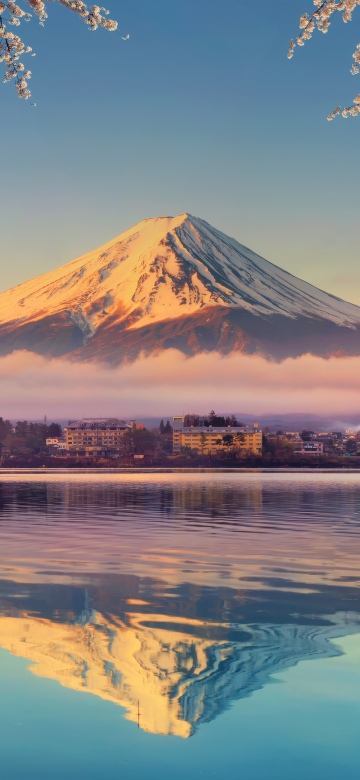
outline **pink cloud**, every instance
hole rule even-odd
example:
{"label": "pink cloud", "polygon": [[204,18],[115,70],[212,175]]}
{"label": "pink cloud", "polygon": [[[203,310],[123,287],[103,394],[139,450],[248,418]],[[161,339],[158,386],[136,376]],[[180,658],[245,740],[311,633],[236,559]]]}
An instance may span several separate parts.
{"label": "pink cloud", "polygon": [[305,412],[323,414],[341,414],[358,412],[360,403],[360,358],[335,358],[326,360],[310,356],[286,360],[281,363],[268,362],[261,358],[236,354],[225,358],[213,353],[186,358],[178,352],[169,350],[159,355],[141,359],[134,363],[112,369],[100,364],[76,364],[63,360],[48,360],[32,353],[19,352],[0,359],[0,416],[38,418],[45,414],[52,417],[75,417],[85,415],[117,415],[127,417],[145,415],[168,415],[188,410],[199,411],[215,408],[259,414],[271,412]]}

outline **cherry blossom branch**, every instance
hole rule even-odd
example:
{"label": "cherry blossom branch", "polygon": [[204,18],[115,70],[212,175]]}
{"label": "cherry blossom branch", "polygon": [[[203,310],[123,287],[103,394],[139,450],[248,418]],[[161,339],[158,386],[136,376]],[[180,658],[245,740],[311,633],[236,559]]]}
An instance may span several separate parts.
{"label": "cherry blossom branch", "polygon": [[[357,6],[360,6],[360,0],[312,0],[317,9],[310,16],[306,13],[301,16],[299,26],[301,31],[295,40],[291,40],[288,51],[288,59],[293,57],[296,46],[304,46],[307,40],[309,40],[316,28],[321,32],[325,34],[328,32],[332,17],[337,12],[342,13],[342,20],[346,23],[352,20],[352,15]],[[331,112],[327,118],[331,120],[341,113],[344,118],[360,115],[360,94],[354,98],[352,105],[344,108],[338,107]],[[352,56],[354,61],[351,67],[350,71],[352,75],[358,75],[360,68],[360,44],[358,44]]]}
{"label": "cherry blossom branch", "polygon": [[[38,16],[40,25],[44,25],[47,15],[45,2],[57,2],[55,0],[4,0],[0,0],[0,63],[5,63],[5,83],[14,79],[16,90],[20,98],[28,99],[31,95],[28,85],[28,81],[31,77],[31,71],[26,69],[20,58],[25,54],[35,55],[31,47],[25,46],[20,37],[7,29],[9,25],[18,26],[24,21],[29,21],[34,13]],[[104,8],[97,5],[88,6],[83,0],[56,0],[62,5],[69,10],[75,12],[88,26],[93,31],[100,27],[112,32],[117,29],[118,23],[107,18],[109,12]],[[23,7],[30,6],[31,10],[25,11]]]}

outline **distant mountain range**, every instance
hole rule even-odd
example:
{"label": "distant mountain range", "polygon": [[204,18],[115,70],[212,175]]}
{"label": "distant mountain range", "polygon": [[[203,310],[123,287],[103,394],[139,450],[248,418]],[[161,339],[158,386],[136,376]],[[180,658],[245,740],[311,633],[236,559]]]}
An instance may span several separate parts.
{"label": "distant mountain range", "polygon": [[163,217],[145,220],[102,247],[56,270],[0,294],[0,355],[24,349],[52,357],[62,356],[77,360],[102,360],[114,365],[137,358],[142,353],[151,354],[174,347],[189,356],[204,352],[259,354],[274,361],[309,353],[324,357],[360,354],[360,308],[322,291],[282,270],[200,219],[186,213],[176,217]]}
{"label": "distant mountain range", "polygon": [[[247,425],[252,425],[254,421],[258,422],[259,426],[263,429],[268,426],[273,430],[296,431],[300,432],[304,430],[312,430],[316,432],[333,431],[337,430],[343,432],[348,428],[356,428],[360,426],[360,414],[349,415],[345,410],[342,415],[335,417],[314,415],[305,413],[295,413],[283,414],[279,413],[263,414],[249,413],[218,410],[218,412],[227,416],[234,413],[237,419]],[[137,422],[142,422],[148,429],[158,428],[161,420],[172,422],[172,414],[163,414],[162,416],[152,417],[137,417]],[[69,420],[60,419],[56,421],[65,426]]]}

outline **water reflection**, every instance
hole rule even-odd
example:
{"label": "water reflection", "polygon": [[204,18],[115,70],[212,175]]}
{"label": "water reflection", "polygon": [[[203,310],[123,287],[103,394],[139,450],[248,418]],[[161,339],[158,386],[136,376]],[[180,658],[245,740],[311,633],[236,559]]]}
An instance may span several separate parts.
{"label": "water reflection", "polygon": [[360,552],[359,537],[360,489],[356,481],[324,478],[313,484],[300,479],[270,481],[258,474],[243,481],[215,477],[192,480],[187,475],[176,481],[106,480],[102,482],[50,481],[19,483],[8,481],[1,484],[0,563],[0,646],[15,655],[30,659],[32,673],[79,691],[88,692],[126,708],[126,717],[151,733],[189,737],[204,723],[220,715],[234,700],[246,697],[273,680],[276,674],[302,660],[334,656],[340,652],[333,640],[360,630],[359,575]]}
{"label": "water reflection", "polygon": [[[1,583],[0,627],[0,645],[14,654],[27,658],[34,664],[31,669],[34,674],[56,680],[69,688],[89,692],[125,707],[128,717],[146,731],[189,737],[202,722],[213,719],[228,707],[232,700],[247,696],[270,681],[270,676],[304,659],[336,655],[338,651],[330,640],[360,629],[360,615],[346,611],[330,616],[292,616],[292,621],[273,623],[259,619],[259,603],[245,606],[243,593],[184,587],[166,593],[166,583],[144,581],[136,577],[118,577],[96,588],[84,589],[79,587],[44,585],[25,587],[7,582]],[[351,607],[354,602],[354,591],[346,591],[342,606]],[[317,599],[315,610],[326,608],[326,596],[323,604]],[[282,618],[290,619],[286,607]],[[281,609],[275,609],[276,616],[281,617]],[[312,607],[311,598],[306,605]]]}

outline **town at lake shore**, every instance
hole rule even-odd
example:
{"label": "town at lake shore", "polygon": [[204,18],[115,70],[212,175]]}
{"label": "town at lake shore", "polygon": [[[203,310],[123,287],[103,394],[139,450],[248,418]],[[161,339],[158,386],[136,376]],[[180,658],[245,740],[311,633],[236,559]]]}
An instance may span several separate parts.
{"label": "town at lake shore", "polygon": [[360,432],[356,428],[332,431],[310,430],[276,430],[267,425],[262,429],[255,420],[252,425],[246,424],[232,415],[218,415],[213,410],[207,415],[190,414],[161,419],[159,425],[146,425],[133,419],[128,421],[113,417],[84,418],[80,420],[71,420],[64,426],[57,422],[10,421],[0,417],[0,467],[5,468],[56,468],[109,467],[113,468],[150,467],[190,468],[205,467],[233,468],[254,467],[315,467],[360,468]]}

